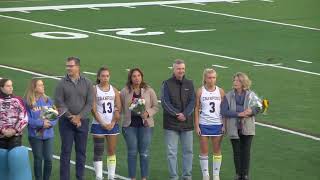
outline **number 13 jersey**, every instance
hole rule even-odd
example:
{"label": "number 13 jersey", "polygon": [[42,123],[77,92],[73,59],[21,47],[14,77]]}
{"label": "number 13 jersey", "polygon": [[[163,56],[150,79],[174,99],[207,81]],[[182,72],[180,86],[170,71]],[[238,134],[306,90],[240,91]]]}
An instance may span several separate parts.
{"label": "number 13 jersey", "polygon": [[[97,112],[99,115],[102,121],[106,124],[110,124],[112,120],[114,111],[115,97],[115,93],[113,88],[110,84],[109,87],[109,91],[104,91],[99,88],[98,85],[95,86],[96,90],[96,104]],[[94,119],[93,122],[93,124],[99,124],[99,122]]]}
{"label": "number 13 jersey", "polygon": [[200,113],[200,117],[199,124],[206,125],[221,125],[222,123],[222,118],[220,112],[221,96],[220,91],[218,86],[216,86],[215,90],[212,92],[208,91],[203,85],[202,90],[202,91],[200,99],[200,108],[201,106]]}

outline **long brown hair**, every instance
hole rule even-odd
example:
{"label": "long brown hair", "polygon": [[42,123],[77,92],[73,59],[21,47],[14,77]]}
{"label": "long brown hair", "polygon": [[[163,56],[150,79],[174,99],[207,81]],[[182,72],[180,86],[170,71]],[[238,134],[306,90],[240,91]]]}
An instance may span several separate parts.
{"label": "long brown hair", "polygon": [[96,84],[100,84],[100,82],[99,78],[103,70],[104,71],[108,71],[110,75],[110,71],[109,68],[108,68],[104,66],[105,67],[102,67],[98,70],[96,80]]}
{"label": "long brown hair", "polygon": [[130,69],[130,71],[129,71],[127,80],[126,85],[130,93],[132,89],[131,87],[133,83],[132,82],[132,76],[135,71],[139,72],[141,76],[142,80],[140,86],[140,88],[148,88],[148,86],[146,82],[144,82],[144,75],[141,69],[139,68],[132,68],[134,69]]}
{"label": "long brown hair", "polygon": [[[35,91],[36,87],[38,81],[42,81],[43,83],[43,80],[42,79],[34,78],[29,82],[28,88],[26,90],[24,97],[26,99],[27,103],[28,106],[33,107],[36,103],[36,95]],[[47,102],[48,100],[48,96],[45,94],[43,94],[44,101]]]}

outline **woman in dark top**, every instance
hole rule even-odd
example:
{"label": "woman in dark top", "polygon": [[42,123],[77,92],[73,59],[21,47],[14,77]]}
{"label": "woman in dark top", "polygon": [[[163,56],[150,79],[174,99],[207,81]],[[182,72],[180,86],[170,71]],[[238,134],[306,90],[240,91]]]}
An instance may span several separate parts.
{"label": "woman in dark top", "polygon": [[[137,155],[139,152],[140,158],[140,163],[141,179],[146,180],[149,175],[149,150],[153,131],[154,123],[153,117],[158,110],[158,106],[157,97],[153,89],[149,86],[143,81],[143,75],[142,71],[138,68],[134,68],[129,71],[128,75],[128,79],[125,87],[121,91],[120,96],[121,94],[122,114],[123,126],[122,130],[127,146],[127,156],[129,177],[133,180],[137,179],[136,178],[136,165]],[[145,101],[145,110],[142,112],[136,112],[129,109],[131,104],[135,98]]]}
{"label": "woman in dark top", "polygon": [[232,146],[233,147],[234,163],[236,171],[235,180],[249,180],[249,174],[250,152],[252,139],[255,134],[255,115],[259,112],[260,108],[254,108],[249,106],[249,101],[250,103],[252,97],[255,96],[254,92],[250,90],[251,81],[246,74],[239,72],[233,76],[233,90],[227,93],[221,105],[221,113],[226,119],[226,131],[228,136],[231,140]]}

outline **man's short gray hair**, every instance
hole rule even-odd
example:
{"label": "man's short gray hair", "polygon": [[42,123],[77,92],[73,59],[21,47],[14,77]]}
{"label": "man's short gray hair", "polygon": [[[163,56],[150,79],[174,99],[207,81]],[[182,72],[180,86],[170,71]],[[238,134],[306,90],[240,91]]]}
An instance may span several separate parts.
{"label": "man's short gray hair", "polygon": [[174,65],[185,64],[184,60],[180,59],[176,59],[173,64],[173,68],[176,66]]}

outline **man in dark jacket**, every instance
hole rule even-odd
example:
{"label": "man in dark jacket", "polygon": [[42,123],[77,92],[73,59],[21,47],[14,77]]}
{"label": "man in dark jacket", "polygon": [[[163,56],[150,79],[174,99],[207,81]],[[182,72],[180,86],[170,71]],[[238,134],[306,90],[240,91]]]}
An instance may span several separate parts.
{"label": "man in dark jacket", "polygon": [[89,127],[89,121],[88,114],[91,110],[94,96],[93,93],[93,86],[90,80],[83,76],[80,72],[80,59],[73,57],[68,58],[66,63],[67,75],[61,79],[56,88],[55,95],[55,103],[59,111],[64,114],[59,121],[59,128],[61,140],[60,176],[60,180],[70,180],[70,158],[72,150],[73,142],[75,142],[76,160],[76,176],[77,180],[84,180],[84,175],[86,156],[86,151],[87,139]]}
{"label": "man in dark jacket", "polygon": [[193,84],[192,80],[185,79],[185,64],[183,60],[176,60],[173,66],[173,76],[163,82],[162,89],[161,103],[163,108],[163,125],[166,145],[168,165],[169,167],[170,180],[178,180],[179,178],[177,171],[177,157],[178,143],[180,138],[182,148],[183,164],[182,179],[187,180],[191,180],[192,178],[193,143],[193,114],[195,102],[195,93]]}

